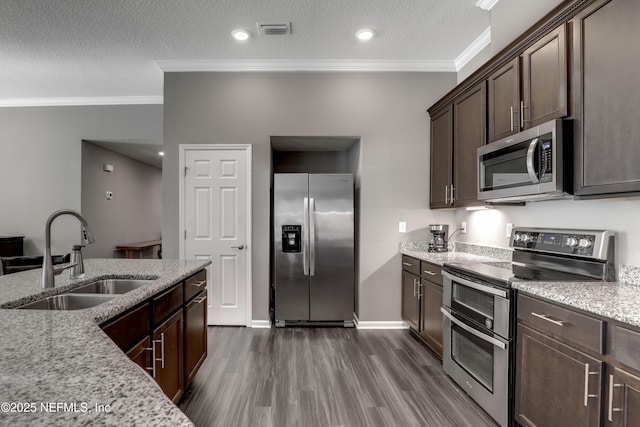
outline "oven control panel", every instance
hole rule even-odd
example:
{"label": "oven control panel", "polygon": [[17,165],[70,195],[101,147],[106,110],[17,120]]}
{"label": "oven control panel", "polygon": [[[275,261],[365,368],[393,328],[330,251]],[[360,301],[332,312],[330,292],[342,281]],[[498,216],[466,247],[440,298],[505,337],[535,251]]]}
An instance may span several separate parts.
{"label": "oven control panel", "polygon": [[561,254],[565,254],[590,257],[594,255],[594,246],[597,235],[579,232],[536,231],[530,230],[521,230],[515,229],[512,237],[511,246],[515,248],[530,249]]}

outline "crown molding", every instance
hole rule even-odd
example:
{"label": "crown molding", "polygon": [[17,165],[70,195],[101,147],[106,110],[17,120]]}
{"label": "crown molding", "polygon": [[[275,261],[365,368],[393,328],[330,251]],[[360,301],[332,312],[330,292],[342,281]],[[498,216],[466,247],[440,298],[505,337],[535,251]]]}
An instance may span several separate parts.
{"label": "crown molding", "polygon": [[488,27],[454,60],[456,71],[459,71],[478,54],[486,47],[491,43],[491,27]]}
{"label": "crown molding", "polygon": [[99,105],[134,105],[163,104],[163,96],[121,96],[119,97],[70,97],[48,98],[28,98],[0,99],[0,107],[30,107],[53,106],[76,106]]}
{"label": "crown molding", "polygon": [[158,60],[157,65],[163,72],[285,72],[308,71],[337,72],[456,72],[455,62],[446,60],[183,60]]}

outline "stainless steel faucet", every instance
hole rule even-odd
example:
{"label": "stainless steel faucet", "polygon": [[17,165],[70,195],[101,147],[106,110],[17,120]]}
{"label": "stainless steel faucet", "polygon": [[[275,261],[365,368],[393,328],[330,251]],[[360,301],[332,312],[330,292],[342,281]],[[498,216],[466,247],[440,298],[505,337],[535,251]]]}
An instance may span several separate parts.
{"label": "stainless steel faucet", "polygon": [[75,217],[80,221],[82,225],[83,241],[87,243],[94,243],[95,239],[90,229],[86,220],[81,214],[76,211],[68,209],[63,209],[52,213],[47,220],[45,226],[45,250],[43,260],[43,265],[42,280],[41,284],[43,289],[54,288],[54,275],[58,275],[65,269],[77,266],[76,270],[84,271],[84,265],[80,266],[79,263],[82,263],[82,257],[76,258],[76,263],[72,263],[61,267],[54,267],[51,252],[51,224],[56,218],[62,215],[70,215]]}

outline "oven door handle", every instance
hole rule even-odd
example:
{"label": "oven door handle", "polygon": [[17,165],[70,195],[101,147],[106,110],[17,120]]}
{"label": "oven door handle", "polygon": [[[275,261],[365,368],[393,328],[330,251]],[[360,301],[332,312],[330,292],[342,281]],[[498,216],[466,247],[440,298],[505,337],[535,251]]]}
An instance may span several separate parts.
{"label": "oven door handle", "polygon": [[496,339],[477,330],[471,327],[460,321],[450,314],[446,308],[441,307],[441,312],[452,322],[461,328],[484,341],[488,342],[501,349],[504,350],[506,349],[506,344],[501,341]]}
{"label": "oven door handle", "polygon": [[482,292],[502,297],[503,298],[507,298],[507,291],[493,288],[493,287],[482,285],[459,277],[451,274],[445,271],[442,271],[442,275],[452,280],[464,285]]}

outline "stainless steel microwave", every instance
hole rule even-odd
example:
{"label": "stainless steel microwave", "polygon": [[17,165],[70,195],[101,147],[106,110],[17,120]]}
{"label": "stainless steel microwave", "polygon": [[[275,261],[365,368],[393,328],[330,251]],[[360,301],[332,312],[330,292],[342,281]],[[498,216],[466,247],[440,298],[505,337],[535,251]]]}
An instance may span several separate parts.
{"label": "stainless steel microwave", "polygon": [[573,190],[573,175],[572,122],[568,120],[553,120],[484,146],[477,149],[478,165],[478,199],[490,202],[532,201],[571,197]]}

